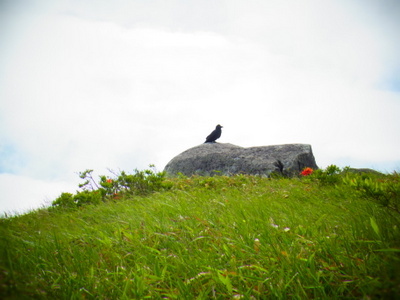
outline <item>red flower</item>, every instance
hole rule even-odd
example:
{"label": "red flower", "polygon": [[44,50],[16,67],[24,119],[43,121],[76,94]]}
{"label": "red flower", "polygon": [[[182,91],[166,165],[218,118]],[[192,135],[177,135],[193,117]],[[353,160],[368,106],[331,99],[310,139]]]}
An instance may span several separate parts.
{"label": "red flower", "polygon": [[308,167],[306,168],[304,168],[302,172],[300,174],[303,176],[307,176],[312,174],[314,170],[312,168]]}
{"label": "red flower", "polygon": [[107,179],[106,182],[108,183],[112,183],[114,181],[111,179]]}

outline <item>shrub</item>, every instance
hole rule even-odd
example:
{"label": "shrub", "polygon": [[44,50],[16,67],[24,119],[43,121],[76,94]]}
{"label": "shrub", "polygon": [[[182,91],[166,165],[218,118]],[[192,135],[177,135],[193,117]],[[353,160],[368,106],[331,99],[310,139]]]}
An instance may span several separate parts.
{"label": "shrub", "polygon": [[160,190],[169,188],[171,186],[164,182],[165,176],[165,172],[157,172],[154,166],[150,164],[150,168],[142,171],[135,169],[133,174],[128,174],[123,171],[118,174],[116,174],[111,171],[117,178],[113,178],[102,175],[98,177],[100,178],[98,184],[92,175],[93,170],[88,170],[79,173],[79,178],[86,180],[78,186],[83,191],[78,191],[75,195],[68,193],[62,193],[60,197],[53,201],[52,206],[57,207],[72,208],[79,207],[83,205],[94,204],[98,204],[103,201],[120,199],[125,195],[134,195],[143,196]]}
{"label": "shrub", "polygon": [[52,205],[55,206],[63,207],[68,208],[72,208],[76,207],[76,202],[75,204],[73,194],[69,193],[62,193],[57,199],[52,202]]}
{"label": "shrub", "polygon": [[347,173],[343,179],[343,183],[344,183],[354,188],[361,193],[363,197],[374,200],[383,206],[391,209],[400,214],[400,178],[399,174],[395,173],[391,175],[381,176],[377,176],[373,173],[369,174],[363,173],[361,174]]}
{"label": "shrub", "polygon": [[158,172],[158,173],[153,170],[149,169],[142,171],[135,169],[133,174],[127,174],[122,171],[117,180],[119,190],[124,191],[128,194],[139,195],[146,195],[163,189],[167,186],[164,185],[165,173],[163,172]]}
{"label": "shrub", "polygon": [[76,205],[78,207],[89,204],[99,204],[104,198],[100,192],[98,191],[81,191],[83,192],[78,192],[73,198]]}
{"label": "shrub", "polygon": [[325,185],[334,185],[340,182],[340,175],[341,169],[335,165],[329,165],[325,170],[321,169],[315,170],[310,169],[312,168],[305,168],[300,174],[312,180],[317,180],[320,184]]}

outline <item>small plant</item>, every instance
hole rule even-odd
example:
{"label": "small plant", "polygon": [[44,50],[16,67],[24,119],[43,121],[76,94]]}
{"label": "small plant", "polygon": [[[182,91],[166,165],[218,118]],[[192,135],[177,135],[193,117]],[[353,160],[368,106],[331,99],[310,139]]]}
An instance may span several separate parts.
{"label": "small plant", "polygon": [[310,171],[306,171],[307,170],[307,168],[301,173],[304,176],[302,173],[305,172],[311,179],[316,180],[321,184],[324,185],[334,185],[340,182],[340,175],[341,169],[335,165],[329,165],[325,170],[321,169],[316,170],[310,173]]}
{"label": "small plant", "polygon": [[135,169],[133,174],[128,174],[123,171],[121,173],[118,177],[116,181],[117,190],[124,191],[128,194],[135,195],[146,195],[156,191],[158,191],[166,187],[164,184],[165,174],[164,172],[155,172],[154,170],[154,166],[149,166],[153,169],[149,169],[142,171]]}
{"label": "small plant", "polygon": [[81,188],[84,190],[90,190],[92,191],[99,188],[99,187],[96,182],[93,178],[92,174],[93,170],[89,169],[82,172],[78,172],[79,176],[81,179],[85,179],[85,182],[81,184],[79,184],[79,188]]}
{"label": "small plant", "polygon": [[52,205],[66,208],[75,208],[76,206],[76,204],[74,200],[74,195],[70,193],[62,193],[57,199],[53,201]]}
{"label": "small plant", "polygon": [[68,193],[62,193],[57,199],[52,202],[52,207],[75,208],[80,207],[84,205],[93,204],[98,204],[104,200],[104,198],[101,192],[101,190],[97,190],[93,191],[83,190],[85,191],[78,191],[75,195]]}
{"label": "small plant", "polygon": [[341,169],[335,165],[329,165],[326,169],[325,171],[327,175],[336,175],[340,173],[341,171]]}
{"label": "small plant", "polygon": [[378,177],[373,174],[357,174],[347,173],[342,182],[354,188],[361,193],[362,196],[368,199],[372,199],[376,201],[383,206],[400,213],[400,179],[398,174],[388,175],[384,177],[380,176]]}
{"label": "small plant", "polygon": [[133,174],[129,174],[123,171],[119,174],[111,173],[117,177],[113,178],[102,175],[100,177],[100,181],[97,183],[92,174],[93,170],[88,170],[79,173],[79,178],[86,180],[78,186],[83,191],[78,191],[75,195],[68,193],[64,193],[54,201],[51,206],[56,207],[72,208],[79,207],[83,205],[94,204],[98,204],[104,201],[121,199],[125,195],[138,195],[143,196],[160,190],[169,188],[170,186],[164,182],[165,178],[165,172],[156,172],[154,165],[150,165],[150,168],[142,171],[135,169]]}

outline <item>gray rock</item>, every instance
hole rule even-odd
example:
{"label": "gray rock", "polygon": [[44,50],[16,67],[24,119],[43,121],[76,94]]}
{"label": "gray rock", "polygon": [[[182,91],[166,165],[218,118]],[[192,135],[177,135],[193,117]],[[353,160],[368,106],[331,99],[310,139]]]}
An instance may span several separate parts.
{"label": "gray rock", "polygon": [[164,170],[168,175],[173,176],[181,173],[187,176],[196,175],[210,176],[217,174],[225,175],[238,174],[242,174],[263,175],[268,176],[273,173],[289,176],[297,175],[306,167],[310,167],[314,169],[318,169],[315,159],[312,152],[311,145],[305,144],[292,144],[256,147],[245,148],[227,143],[205,143],[187,150],[172,159],[166,166]]}

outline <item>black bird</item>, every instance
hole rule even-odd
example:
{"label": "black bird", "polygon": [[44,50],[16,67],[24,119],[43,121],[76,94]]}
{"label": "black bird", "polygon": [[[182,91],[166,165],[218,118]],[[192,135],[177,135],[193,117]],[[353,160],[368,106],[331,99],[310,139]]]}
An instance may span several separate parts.
{"label": "black bird", "polygon": [[224,128],[220,125],[217,125],[215,130],[209,135],[207,137],[205,143],[215,143],[215,142],[219,137],[220,139],[221,133],[222,133],[221,128]]}

